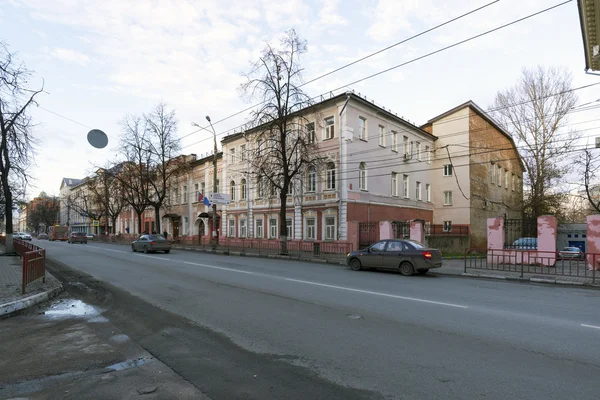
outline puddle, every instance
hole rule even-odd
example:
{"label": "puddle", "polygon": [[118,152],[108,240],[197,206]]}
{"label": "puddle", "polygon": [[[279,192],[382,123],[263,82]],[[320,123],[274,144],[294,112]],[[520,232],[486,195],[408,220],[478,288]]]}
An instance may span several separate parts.
{"label": "puddle", "polygon": [[115,364],[112,365],[105,368],[105,372],[119,371],[140,366],[152,361],[152,358],[140,358],[133,360],[129,360]]}
{"label": "puddle", "polygon": [[112,341],[118,343],[124,343],[128,341],[129,339],[129,337],[127,335],[123,334],[116,334],[118,335],[114,335],[109,339]]}
{"label": "puddle", "polygon": [[99,311],[93,307],[79,300],[67,299],[69,300],[62,300],[51,305],[49,309],[45,310],[45,315],[48,316],[57,318],[64,317],[75,317],[88,316],[95,320],[94,322],[107,322],[106,318],[100,316]]}

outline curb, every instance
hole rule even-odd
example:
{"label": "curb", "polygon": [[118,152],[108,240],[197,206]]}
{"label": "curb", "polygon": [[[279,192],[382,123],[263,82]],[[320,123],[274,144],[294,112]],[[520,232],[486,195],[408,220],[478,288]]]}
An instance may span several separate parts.
{"label": "curb", "polygon": [[0,306],[0,317],[3,317],[30,307],[50,299],[54,297],[58,294],[64,290],[61,282],[58,286],[48,291],[47,291],[30,296],[25,298],[1,305]]}

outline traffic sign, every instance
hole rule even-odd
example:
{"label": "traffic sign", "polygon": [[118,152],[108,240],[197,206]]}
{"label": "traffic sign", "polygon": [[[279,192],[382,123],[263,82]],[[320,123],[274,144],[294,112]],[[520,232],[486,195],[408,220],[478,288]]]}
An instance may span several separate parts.
{"label": "traffic sign", "polygon": [[219,193],[210,193],[209,196],[210,202],[213,204],[220,204],[229,205],[230,203],[230,196],[229,194]]}
{"label": "traffic sign", "polygon": [[95,228],[96,227],[100,226],[100,221],[98,220],[93,220],[92,224]]}

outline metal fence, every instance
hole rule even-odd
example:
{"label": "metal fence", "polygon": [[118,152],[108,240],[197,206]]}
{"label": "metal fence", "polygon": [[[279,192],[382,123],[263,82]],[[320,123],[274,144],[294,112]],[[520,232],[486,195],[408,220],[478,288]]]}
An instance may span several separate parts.
{"label": "metal fence", "polygon": [[379,222],[359,222],[359,245],[362,249],[362,247],[366,247],[372,244],[378,240],[378,236]]}
{"label": "metal fence", "polygon": [[25,290],[27,285],[41,278],[43,283],[45,280],[45,270],[46,250],[31,243],[18,239],[13,240],[15,251],[19,254],[22,259],[22,288],[21,293],[25,295]]}
{"label": "metal fence", "polygon": [[451,235],[456,236],[469,236],[469,225],[451,225],[447,226],[440,224],[425,224],[425,236],[449,236]]}
{"label": "metal fence", "polygon": [[504,247],[508,249],[513,248],[518,248],[519,244],[514,242],[521,238],[537,238],[537,219],[504,219],[505,245]]}
{"label": "metal fence", "polygon": [[393,221],[391,225],[392,225],[393,237],[396,239],[410,239],[410,222],[408,221]]}
{"label": "metal fence", "polygon": [[464,272],[471,269],[516,273],[521,278],[526,274],[530,275],[559,276],[585,278],[590,279],[593,285],[600,276],[600,272],[595,269],[600,264],[600,254],[592,253],[583,253],[579,256],[563,255],[559,252],[554,252],[530,250],[493,250],[488,249],[486,253],[479,254],[472,249],[466,252],[464,258]]}

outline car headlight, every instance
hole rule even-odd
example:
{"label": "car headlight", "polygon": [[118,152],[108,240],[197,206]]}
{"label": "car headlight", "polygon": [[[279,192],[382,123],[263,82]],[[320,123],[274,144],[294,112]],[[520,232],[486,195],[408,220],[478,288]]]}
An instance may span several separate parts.
{"label": "car headlight", "polygon": [[352,253],[347,253],[347,257],[349,257],[351,254]]}

